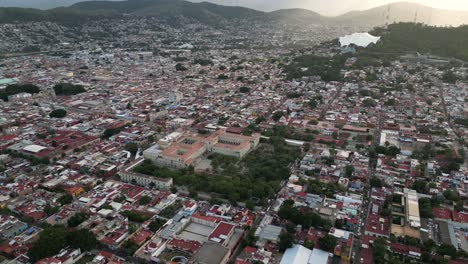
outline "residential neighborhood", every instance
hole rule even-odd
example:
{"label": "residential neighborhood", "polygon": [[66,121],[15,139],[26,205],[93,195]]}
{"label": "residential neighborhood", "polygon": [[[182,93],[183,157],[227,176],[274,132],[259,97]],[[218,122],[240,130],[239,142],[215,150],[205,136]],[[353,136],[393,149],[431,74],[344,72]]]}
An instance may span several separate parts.
{"label": "residential neighborhood", "polygon": [[[0,24],[0,50],[9,51],[0,61],[0,240],[0,264],[131,263],[275,264],[382,263],[468,263],[468,158],[468,63],[429,54],[409,54],[396,58],[369,61],[355,50],[358,43],[349,35],[344,45],[338,38],[362,30],[355,27],[312,27],[280,30],[281,25],[250,24],[245,21],[219,29],[181,18],[182,26],[172,26],[159,18],[134,18],[122,23],[110,21],[89,22],[78,31],[68,32],[64,26],[51,22]],[[317,61],[330,71],[320,75],[312,65]],[[55,41],[42,44],[44,32],[53,33]],[[90,41],[80,40],[83,35],[93,36]],[[95,37],[104,28],[108,35]]]}

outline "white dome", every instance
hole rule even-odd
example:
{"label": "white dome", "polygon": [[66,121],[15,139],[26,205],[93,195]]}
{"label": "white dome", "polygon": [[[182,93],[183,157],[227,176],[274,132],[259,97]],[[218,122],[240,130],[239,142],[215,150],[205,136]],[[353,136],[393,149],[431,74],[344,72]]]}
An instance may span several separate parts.
{"label": "white dome", "polygon": [[362,47],[366,47],[372,43],[376,44],[380,39],[380,37],[376,37],[371,35],[368,33],[352,33],[354,34],[344,36],[339,38],[340,45],[343,47],[344,46],[348,46],[351,44]]}

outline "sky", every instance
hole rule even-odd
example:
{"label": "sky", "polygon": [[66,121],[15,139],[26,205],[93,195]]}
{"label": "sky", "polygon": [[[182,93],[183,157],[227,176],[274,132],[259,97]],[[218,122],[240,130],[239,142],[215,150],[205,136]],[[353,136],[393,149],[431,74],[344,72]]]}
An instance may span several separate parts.
{"label": "sky", "polygon": [[[329,16],[338,15],[349,11],[358,10],[363,10],[383,5],[394,2],[400,2],[403,0],[324,0],[189,0],[195,2],[207,1],[219,4],[228,5],[235,5],[248,7],[264,11],[270,11],[287,8],[306,8],[324,15],[331,15]],[[437,8],[456,10],[468,10],[468,0],[405,0],[408,2],[413,2]]]}

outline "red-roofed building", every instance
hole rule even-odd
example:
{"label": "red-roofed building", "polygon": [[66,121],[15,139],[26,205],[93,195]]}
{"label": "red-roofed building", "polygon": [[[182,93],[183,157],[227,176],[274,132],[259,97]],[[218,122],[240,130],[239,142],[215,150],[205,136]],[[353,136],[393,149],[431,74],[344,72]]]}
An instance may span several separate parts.
{"label": "red-roofed building", "polygon": [[373,262],[373,249],[371,248],[363,248],[361,251],[361,260],[362,260],[361,264],[372,264]]}
{"label": "red-roofed building", "polygon": [[179,239],[171,239],[167,244],[167,248],[171,250],[178,250],[192,254],[195,254],[200,249],[202,245],[200,242],[196,241]]}
{"label": "red-roofed building", "polygon": [[209,216],[203,215],[197,212],[197,213],[192,214],[191,219],[194,223],[196,223],[213,227],[215,227],[217,223],[221,221],[222,219],[218,217],[213,216]]}
{"label": "red-roofed building", "polygon": [[124,259],[113,254],[109,252],[105,251],[102,251],[94,258],[93,263],[104,264],[123,264],[125,260]]}
{"label": "red-roofed building", "polygon": [[452,211],[452,215],[453,221],[463,223],[468,223],[468,214],[464,212],[462,212]]}
{"label": "red-roofed building", "polygon": [[16,135],[2,135],[4,136],[0,136],[0,151],[2,151],[4,150],[11,145],[15,143],[16,139]]}
{"label": "red-roofed building", "polygon": [[451,260],[447,263],[450,264],[468,264],[468,260],[458,259],[456,260]]}
{"label": "red-roofed building", "polygon": [[389,230],[389,226],[388,224],[389,222],[388,217],[384,217],[379,214],[370,213],[366,219],[365,234],[377,237],[388,237]]}
{"label": "red-roofed building", "polygon": [[249,255],[254,254],[257,250],[257,248],[252,247],[248,246],[244,248],[244,252]]}
{"label": "red-roofed building", "polygon": [[420,249],[416,247],[410,246],[394,243],[390,243],[390,245],[389,246],[392,252],[398,254],[402,255],[416,258],[420,258],[421,256],[421,249]]}
{"label": "red-roofed building", "polygon": [[446,208],[434,208],[433,211],[434,218],[439,219],[451,220],[451,211]]}
{"label": "red-roofed building", "polygon": [[148,230],[140,230],[139,232],[132,236],[131,241],[138,245],[142,245],[146,240],[152,236],[152,232]]}
{"label": "red-roofed building", "polygon": [[238,258],[237,260],[236,258],[235,264],[249,264],[251,263],[245,260],[243,260]]}
{"label": "red-roofed building", "polygon": [[209,240],[220,243],[221,244],[226,247],[228,243],[230,238],[234,232],[235,228],[235,226],[229,223],[225,222],[220,222],[208,237]]}

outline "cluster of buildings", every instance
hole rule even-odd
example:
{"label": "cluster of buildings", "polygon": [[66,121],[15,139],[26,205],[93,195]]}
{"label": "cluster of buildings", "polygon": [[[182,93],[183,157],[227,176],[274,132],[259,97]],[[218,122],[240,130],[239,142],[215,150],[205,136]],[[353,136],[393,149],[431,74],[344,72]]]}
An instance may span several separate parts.
{"label": "cluster of buildings", "polygon": [[[48,22],[0,24],[0,50],[26,52],[36,45],[41,50],[61,50],[56,53],[4,58],[0,65],[0,91],[9,85],[31,83],[41,88],[38,94],[15,94],[0,104],[0,254],[8,258],[1,263],[29,263],[28,252],[47,225],[66,225],[78,214],[87,218],[76,227],[90,230],[103,247],[90,253],[68,247],[36,263],[75,263],[84,259],[90,263],[124,263],[133,257],[143,261],[173,261],[177,263],[287,263],[373,263],[375,243],[379,237],[386,241],[387,256],[423,260],[423,248],[407,242],[407,237],[423,242],[432,239],[438,246],[446,244],[467,252],[468,212],[465,208],[468,170],[465,154],[468,132],[462,121],[467,115],[466,67],[451,65],[448,60],[427,60],[423,57],[408,57],[375,65],[359,66],[359,58],[351,53],[341,72],[342,80],[327,82],[316,76],[307,76],[294,80],[286,80],[282,65],[290,52],[290,45],[308,45],[349,33],[350,28],[307,27],[290,30],[279,25],[235,23],[217,29],[186,19],[185,27],[175,27],[158,18],[127,18],[122,21],[106,20],[90,21],[72,32],[66,26]],[[210,173],[209,155],[220,155],[241,160],[282,127],[286,143],[299,149],[302,158],[289,164],[290,177],[281,181],[277,194],[264,204],[248,204],[187,197],[190,192],[175,179],[138,173],[133,170],[146,162],[161,168]],[[290,204],[299,211],[315,215],[327,224],[304,227],[278,216],[282,206]],[[303,50],[303,54],[327,56],[350,51],[331,44]],[[54,86],[61,83],[82,85],[86,92],[66,96],[55,93]],[[443,83],[444,68],[449,67],[461,79],[454,83]],[[280,247],[285,233],[290,233],[293,246],[283,252]],[[325,250],[320,244],[324,237],[334,240],[333,247]],[[64,118],[50,117],[50,113],[58,108],[67,111]],[[44,37],[43,31],[51,32],[56,42]]]}

